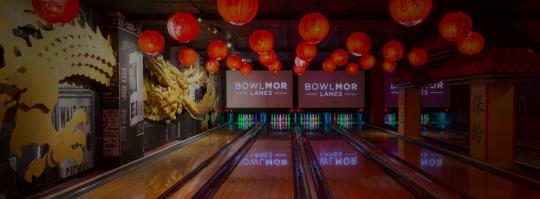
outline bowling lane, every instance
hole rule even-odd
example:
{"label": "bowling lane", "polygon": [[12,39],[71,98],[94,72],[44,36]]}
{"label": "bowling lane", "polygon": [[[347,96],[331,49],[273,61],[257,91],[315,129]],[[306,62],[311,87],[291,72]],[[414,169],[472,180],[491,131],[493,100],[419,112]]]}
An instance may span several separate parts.
{"label": "bowling lane", "polygon": [[335,198],[414,198],[414,196],[391,177],[384,172],[375,164],[358,152],[342,139],[336,135],[338,133],[328,126],[322,129],[308,130],[304,130],[305,135],[309,140],[311,146],[323,171],[324,175],[332,193]]}
{"label": "bowling lane", "polygon": [[164,156],[152,161],[94,189],[80,196],[80,198],[116,198],[120,196],[123,198],[156,198],[162,193],[190,172],[225,145],[241,134],[244,130],[235,125],[228,125],[216,130],[209,134]]}
{"label": "bowling lane", "polygon": [[540,192],[523,185],[501,177],[454,159],[445,156],[441,154],[403,140],[398,137],[367,126],[356,125],[349,129],[356,136],[356,140],[362,138],[399,158],[424,172],[433,180],[450,188],[457,192],[473,198],[540,198]]}
{"label": "bowling lane", "polygon": [[215,195],[215,198],[274,198],[278,199],[287,198],[294,198],[294,191],[293,168],[291,138],[291,130],[279,130],[266,128],[259,136],[257,140],[246,154],[241,161]]}

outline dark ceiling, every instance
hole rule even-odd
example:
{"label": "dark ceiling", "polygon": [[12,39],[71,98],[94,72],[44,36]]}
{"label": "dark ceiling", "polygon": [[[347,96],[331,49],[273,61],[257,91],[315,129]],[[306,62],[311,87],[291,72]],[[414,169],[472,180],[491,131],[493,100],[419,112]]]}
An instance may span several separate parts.
{"label": "dark ceiling", "polygon": [[[286,62],[291,62],[294,58],[294,51],[297,43],[301,41],[297,30],[299,19],[308,12],[320,12],[330,20],[330,32],[328,38],[317,45],[319,49],[319,53],[315,62],[319,62],[327,57],[332,50],[339,48],[344,48],[346,38],[351,32],[360,31],[366,32],[372,37],[373,45],[372,52],[378,56],[384,43],[392,39],[396,39],[404,43],[406,50],[416,46],[422,46],[430,51],[430,61],[434,55],[447,58],[456,52],[452,43],[444,41],[438,34],[438,21],[447,13],[453,11],[465,11],[472,17],[474,25],[473,30],[481,32],[484,36],[486,41],[486,47],[524,47],[539,49],[540,45],[540,1],[536,0],[507,1],[493,0],[433,0],[433,9],[428,18],[417,26],[407,27],[394,22],[388,12],[387,0],[259,0],[259,11],[254,21],[242,26],[235,26],[223,21],[217,12],[215,0],[132,0],[128,1],[120,0],[82,0],[83,4],[105,11],[119,11],[125,14],[130,21],[143,25],[143,29],[156,29],[169,39],[167,41],[170,46],[183,45],[167,37],[166,22],[169,16],[174,12],[189,12],[203,19],[197,39],[187,44],[201,52],[205,52],[207,44],[214,39],[226,40],[232,43],[234,49],[251,58],[256,59],[255,53],[251,53],[248,42],[249,34],[256,29],[266,29],[272,32],[276,41],[275,51],[279,54],[280,59]],[[211,27],[219,27],[219,31],[216,35],[209,29]]]}

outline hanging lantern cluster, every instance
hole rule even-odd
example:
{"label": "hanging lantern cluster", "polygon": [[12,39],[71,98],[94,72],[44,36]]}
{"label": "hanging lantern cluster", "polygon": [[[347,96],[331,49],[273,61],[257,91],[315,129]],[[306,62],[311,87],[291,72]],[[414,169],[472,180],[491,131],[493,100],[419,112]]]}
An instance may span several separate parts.
{"label": "hanging lantern cluster", "polygon": [[465,37],[457,42],[457,47],[460,52],[465,55],[475,55],[479,53],[480,53],[483,48],[484,44],[484,39],[483,37],[480,33],[472,31]]}
{"label": "hanging lantern cluster", "polygon": [[207,60],[205,64],[205,68],[207,72],[213,74],[218,72],[220,68],[220,64],[218,60],[214,58],[211,58]]}
{"label": "hanging lantern cluster", "polygon": [[347,37],[346,43],[346,47],[349,52],[350,53],[355,56],[361,56],[369,51],[371,47],[371,40],[370,36],[365,33],[361,32],[355,32],[351,34]]}
{"label": "hanging lantern cluster", "polygon": [[386,72],[391,73],[396,71],[397,67],[397,66],[396,62],[388,60],[384,60],[382,64],[382,69]]}
{"label": "hanging lantern cluster", "polygon": [[147,30],[140,33],[138,41],[138,45],[140,49],[143,53],[154,55],[162,52],[164,48],[164,39],[162,35],[157,31],[153,30]]}
{"label": "hanging lantern cluster", "polygon": [[219,60],[220,60],[226,57],[228,53],[228,48],[225,42],[218,40],[212,40],[208,45],[207,49],[208,55],[212,58]]}
{"label": "hanging lantern cluster", "polygon": [[480,33],[472,31],[473,25],[471,18],[467,14],[463,12],[451,12],[444,16],[441,20],[439,24],[439,31],[442,36],[449,41],[457,42],[457,47],[460,52],[465,55],[475,55],[481,52],[483,48],[485,42],[483,37]]}
{"label": "hanging lantern cluster", "polygon": [[183,43],[187,43],[191,41],[197,37],[199,30],[199,23],[195,17],[189,13],[174,13],[169,19],[167,25],[167,29],[171,37],[177,41]]}
{"label": "hanging lantern cluster", "polygon": [[275,62],[269,65],[267,65],[268,70],[273,73],[277,73],[278,72],[282,69],[282,65],[281,61],[277,60]]}
{"label": "hanging lantern cluster", "polygon": [[243,64],[241,59],[240,56],[236,55],[229,55],[226,61],[226,65],[228,69],[233,70],[238,70],[242,65]]}
{"label": "hanging lantern cluster", "polygon": [[312,60],[316,57],[317,53],[317,48],[315,45],[304,41],[299,43],[296,48],[296,53],[297,57],[303,60],[308,62]]}
{"label": "hanging lantern cluster", "polygon": [[402,57],[404,52],[404,48],[400,41],[393,40],[386,43],[383,48],[383,55],[386,60],[393,61],[393,62],[398,61]]}
{"label": "hanging lantern cluster", "polygon": [[249,75],[252,72],[253,68],[251,64],[247,63],[242,63],[242,65],[239,70],[239,72],[245,76]]}
{"label": "hanging lantern cluster", "polygon": [[185,66],[191,67],[192,66],[196,63],[198,59],[198,55],[196,51],[191,48],[185,47],[187,48],[183,48],[178,54],[178,59],[179,59],[181,64]]}
{"label": "hanging lantern cluster", "polygon": [[78,15],[79,7],[79,0],[64,0],[60,1],[44,0],[32,0],[32,6],[34,13],[42,19],[49,23],[56,24],[62,24],[67,23],[71,21]]}
{"label": "hanging lantern cluster", "polygon": [[348,56],[348,52],[342,49],[336,49],[338,50],[334,50],[331,54],[330,60],[337,66],[345,66],[345,64],[347,64],[349,58]]}
{"label": "hanging lantern cluster", "polygon": [[263,54],[267,53],[273,49],[275,44],[275,41],[273,36],[272,33],[266,30],[259,29],[251,33],[249,38],[249,42],[251,49],[255,52],[259,54]]}
{"label": "hanging lantern cluster", "polygon": [[301,18],[298,29],[300,35],[303,40],[312,44],[316,44],[320,42],[326,38],[329,32],[329,23],[326,17],[319,13],[308,13]]}
{"label": "hanging lantern cluster", "polygon": [[352,62],[348,64],[347,64],[345,69],[346,73],[351,74],[349,75],[354,75],[358,73],[359,71],[359,67],[357,63]]}
{"label": "hanging lantern cluster", "polygon": [[408,57],[409,62],[412,66],[416,67],[420,66],[426,63],[428,58],[428,54],[427,53],[424,49],[420,48],[414,48],[409,52]]}
{"label": "hanging lantern cluster", "polygon": [[303,67],[293,66],[293,72],[297,75],[301,76],[302,75],[306,72],[307,68],[308,67]]}
{"label": "hanging lantern cluster", "polygon": [[376,59],[374,55],[370,54],[365,54],[361,56],[359,61],[360,65],[364,70],[368,70],[374,67],[376,63]]}
{"label": "hanging lantern cluster", "polygon": [[414,26],[420,23],[427,18],[430,13],[432,9],[432,0],[389,0],[389,11],[393,19],[399,23],[406,26]]}
{"label": "hanging lantern cluster", "polygon": [[336,70],[336,65],[331,59],[327,59],[323,61],[322,66],[323,70],[327,72],[332,72]]}
{"label": "hanging lantern cluster", "polygon": [[224,20],[234,25],[243,25],[252,21],[255,17],[258,11],[259,5],[259,0],[216,0],[218,12]]}

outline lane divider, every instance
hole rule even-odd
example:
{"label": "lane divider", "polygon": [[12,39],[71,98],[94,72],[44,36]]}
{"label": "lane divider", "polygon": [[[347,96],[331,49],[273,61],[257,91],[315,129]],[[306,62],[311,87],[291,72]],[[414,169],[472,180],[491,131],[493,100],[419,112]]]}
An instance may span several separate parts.
{"label": "lane divider", "polygon": [[307,158],[309,163],[311,172],[316,193],[318,198],[326,199],[330,199],[334,198],[334,197],[330,189],[318,160],[309,140],[305,138],[303,134],[301,132],[297,132],[300,133],[300,139],[303,140],[303,145],[305,152]]}
{"label": "lane divider", "polygon": [[219,168],[215,174],[211,176],[211,177],[195,194],[192,198],[195,199],[204,199],[213,197],[217,192],[245,155],[253,145],[257,139],[262,129],[268,127],[258,125],[256,130],[252,131],[251,136],[223,165]]}
{"label": "lane divider", "polygon": [[331,127],[339,133],[340,137],[359,152],[363,154],[374,163],[379,166],[379,168],[393,178],[404,187],[408,190],[414,195],[419,198],[427,198],[434,199],[438,198],[437,196],[425,187],[420,184],[415,180],[414,180],[409,177],[404,175],[392,167],[387,163],[369,151],[365,148],[356,143],[349,137],[343,134],[343,132],[338,129],[334,126]]}
{"label": "lane divider", "polygon": [[232,125],[232,123],[225,123],[215,127],[178,143],[162,149],[149,156],[142,157],[129,163],[122,165],[104,173],[92,178],[79,183],[75,185],[52,194],[41,192],[29,197],[32,198],[74,198],[90,191],[124,175],[135,169],[145,165],[150,162],[157,159],[169,154],[174,151],[198,140],[206,136],[219,129],[223,128],[227,126]]}
{"label": "lane divider", "polygon": [[237,141],[251,130],[251,129],[256,128],[257,124],[251,126],[240,134],[235,137],[235,138],[215,152],[214,154],[199,165],[189,173],[170,187],[164,192],[158,196],[158,199],[168,198],[170,196],[179,190],[186,184],[191,180],[204,169],[219,156],[224,154],[225,150],[228,149],[231,145]]}
{"label": "lane divider", "polygon": [[294,127],[291,137],[291,141],[294,169],[294,173],[295,199],[308,199],[312,198],[310,184],[308,180],[308,174],[304,167],[304,162],[306,161],[304,157],[305,152],[302,146],[303,140],[302,142],[301,136],[298,132],[297,127]]}
{"label": "lane divider", "polygon": [[450,158],[458,160],[462,162],[493,174],[513,181],[518,182],[523,185],[533,189],[540,190],[540,181],[535,180],[518,174],[507,171],[485,163],[471,158],[467,156],[456,153],[440,147],[405,136],[401,135],[394,131],[390,130],[374,125],[365,123],[368,126],[377,129],[381,131],[389,134],[394,135],[401,139],[411,143],[434,151],[442,154]]}
{"label": "lane divider", "polygon": [[413,191],[413,192],[417,197],[428,198],[434,197],[437,198],[468,198],[468,196],[455,190],[448,186],[437,181],[431,176],[411,165],[397,157],[392,155],[372,144],[362,138],[355,139],[356,137],[342,127],[338,126],[332,126],[346,142],[375,162],[378,165],[383,167],[382,169],[408,189]]}

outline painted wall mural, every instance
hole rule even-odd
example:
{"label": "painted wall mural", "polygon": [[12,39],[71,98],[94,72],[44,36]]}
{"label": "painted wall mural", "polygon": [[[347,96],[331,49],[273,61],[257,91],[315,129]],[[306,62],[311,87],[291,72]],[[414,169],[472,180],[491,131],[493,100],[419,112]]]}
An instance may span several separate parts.
{"label": "painted wall mural", "polygon": [[0,69],[0,121],[0,129],[5,123],[15,121],[9,145],[10,152],[19,158],[28,155],[23,152],[23,148],[30,146],[43,146],[47,149],[30,162],[24,174],[24,179],[28,182],[32,182],[34,177],[40,177],[46,167],[56,167],[65,160],[74,160],[78,165],[83,159],[88,136],[82,129],[89,121],[85,108],[78,108],[73,112],[72,117],[65,125],[63,129],[58,131],[53,127],[52,114],[58,101],[60,81],[73,76],[84,77],[103,85],[108,86],[117,62],[110,44],[110,39],[104,37],[98,28],[95,32],[87,25],[75,22],[62,25],[55,25],[47,24],[33,14],[30,1],[1,0],[0,5],[0,21],[3,26],[0,30],[0,45],[3,50],[3,65]]}
{"label": "painted wall mural", "polygon": [[[202,120],[202,128],[207,129],[210,122],[213,126],[217,119],[218,114],[215,110],[218,104],[218,98],[216,88],[216,79],[214,75],[208,74],[199,66],[195,66],[185,70],[183,72],[170,62],[164,59],[162,55],[147,55],[147,64],[149,72],[144,74],[144,81],[145,93],[144,97],[145,111],[145,118],[154,121],[159,121],[168,118],[174,121],[177,116],[181,114],[185,109],[193,119]],[[207,89],[201,100],[194,100],[189,94],[189,89],[191,85],[197,85]]]}

